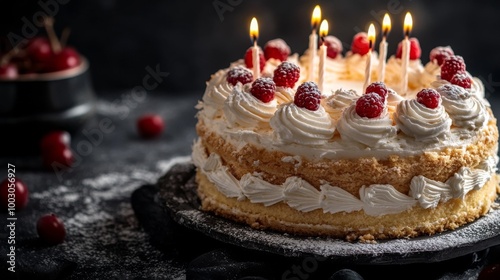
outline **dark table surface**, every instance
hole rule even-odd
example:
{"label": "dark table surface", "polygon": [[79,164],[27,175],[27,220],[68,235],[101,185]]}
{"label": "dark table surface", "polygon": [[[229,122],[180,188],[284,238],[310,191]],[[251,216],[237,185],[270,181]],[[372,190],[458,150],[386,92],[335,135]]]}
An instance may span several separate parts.
{"label": "dark table surface", "polygon": [[[158,189],[155,183],[174,163],[172,159],[189,157],[195,136],[196,111],[194,107],[201,96],[201,92],[166,93],[158,92],[148,93],[144,101],[129,100],[129,90],[100,93],[97,100],[95,117],[73,134],[71,145],[79,157],[72,168],[59,173],[43,169],[40,156],[36,154],[0,157],[0,179],[7,177],[7,163],[16,165],[16,177],[24,181],[30,190],[29,205],[16,213],[16,273],[7,272],[7,242],[8,230],[4,225],[0,229],[0,279],[257,279],[327,279],[339,269],[348,268],[355,270],[366,279],[450,279],[475,279],[484,267],[492,263],[500,263],[500,247],[495,247],[472,254],[438,263],[424,264],[370,266],[344,265],[340,266],[326,261],[318,262],[314,270],[304,274],[293,274],[294,269],[309,265],[305,259],[284,257],[265,252],[253,251],[214,240],[200,233],[185,228],[173,222],[165,208],[153,202]],[[45,213],[56,213],[64,223],[68,234],[64,243],[54,246],[45,245],[38,239],[35,227],[37,219]],[[139,137],[136,128],[136,119],[144,113],[154,113],[163,116],[167,128],[159,138],[147,140]],[[98,132],[99,122],[108,117],[114,128],[111,132]],[[496,115],[500,115],[500,98],[488,96]],[[78,152],[85,141],[93,145],[83,153]],[[7,214],[1,213],[0,218],[2,225],[7,221]]]}

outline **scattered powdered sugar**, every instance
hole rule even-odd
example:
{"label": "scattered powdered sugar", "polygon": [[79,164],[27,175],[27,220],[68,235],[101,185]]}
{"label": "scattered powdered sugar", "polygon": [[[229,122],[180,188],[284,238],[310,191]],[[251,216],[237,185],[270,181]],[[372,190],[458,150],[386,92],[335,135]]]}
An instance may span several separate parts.
{"label": "scattered powdered sugar", "polygon": [[[56,187],[40,192],[33,192],[30,197],[36,200],[40,200],[48,210],[56,212],[66,227],[67,235],[65,242],[58,247],[61,251],[58,256],[76,263],[83,268],[97,271],[104,268],[109,273],[123,275],[134,275],[134,278],[153,279],[169,277],[169,279],[182,279],[184,275],[184,268],[163,257],[163,253],[155,248],[149,243],[148,236],[138,223],[130,202],[130,197],[133,191],[145,184],[152,184],[167,170],[177,163],[186,161],[191,157],[177,157],[172,159],[158,162],[155,170],[148,170],[130,166],[124,168],[123,172],[112,172],[101,174],[92,178],[85,178],[79,181],[66,182]],[[82,269],[77,269],[72,277],[88,277]]]}

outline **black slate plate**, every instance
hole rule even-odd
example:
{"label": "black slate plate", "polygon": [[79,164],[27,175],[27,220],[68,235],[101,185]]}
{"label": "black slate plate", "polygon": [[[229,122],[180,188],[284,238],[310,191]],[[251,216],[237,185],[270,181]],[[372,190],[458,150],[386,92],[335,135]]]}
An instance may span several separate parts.
{"label": "black slate plate", "polygon": [[[177,164],[164,176],[158,180],[159,193],[156,202],[167,208],[175,221],[186,227],[203,233],[217,240],[246,248],[269,252],[289,257],[325,257],[337,263],[345,263],[362,265],[369,264],[373,265],[396,264],[429,263],[439,262],[459,257],[486,249],[500,244],[500,209],[494,209],[487,215],[470,224],[453,231],[435,235],[431,237],[427,236],[409,239],[403,239],[380,241],[376,244],[358,243],[351,243],[340,239],[324,238],[308,238],[268,231],[256,230],[246,225],[236,223],[203,211],[199,210],[199,201],[196,195],[197,186],[194,177],[194,166],[189,162]],[[188,176],[189,180],[182,179]]]}

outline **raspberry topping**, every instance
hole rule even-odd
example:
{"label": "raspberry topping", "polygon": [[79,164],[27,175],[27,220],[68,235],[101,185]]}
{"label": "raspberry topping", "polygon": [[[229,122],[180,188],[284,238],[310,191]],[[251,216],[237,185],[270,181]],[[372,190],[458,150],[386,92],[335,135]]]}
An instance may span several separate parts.
{"label": "raspberry topping", "polygon": [[331,35],[324,37],[324,42],[327,48],[327,56],[330,58],[334,59],[338,56],[337,55],[342,53],[343,49],[341,41],[336,37]]}
{"label": "raspberry topping", "polygon": [[358,32],[353,38],[352,44],[351,45],[351,49],[352,53],[356,54],[365,55],[369,50],[369,41],[366,32]]}
{"label": "raspberry topping", "polygon": [[273,79],[276,85],[277,86],[293,88],[295,84],[298,80],[300,76],[300,69],[296,64],[285,61],[280,64],[275,70]]}
{"label": "raspberry topping", "polygon": [[239,82],[243,84],[251,83],[253,80],[253,76],[252,72],[245,68],[241,67],[235,67],[227,72],[227,74],[226,78],[227,82],[234,86]]}
{"label": "raspberry topping", "polygon": [[[245,54],[244,59],[246,67],[252,69],[253,67],[253,58],[252,51],[253,47],[249,47],[251,48],[248,48]],[[261,71],[264,69],[266,62],[262,49],[259,46],[260,70]]]}
{"label": "raspberry topping", "polygon": [[389,91],[388,90],[386,86],[383,82],[375,82],[371,84],[366,88],[365,93],[376,93],[384,100],[386,100]]}
{"label": "raspberry topping", "polygon": [[448,81],[452,81],[451,80],[455,74],[460,73],[464,73],[465,75],[466,70],[466,66],[464,61],[462,57],[454,55],[447,58],[443,63],[441,67],[441,78]]}
{"label": "raspberry topping", "polygon": [[[412,38],[408,39],[410,40],[410,60],[416,60],[420,58],[421,56],[421,50],[419,42],[417,38],[412,37]],[[396,54],[396,58],[402,58],[402,43],[401,41],[398,45],[397,51]]]}
{"label": "raspberry topping", "polygon": [[276,85],[274,81],[270,78],[257,78],[252,84],[250,91],[251,94],[262,102],[267,103],[274,99],[275,89],[276,91]]}
{"label": "raspberry topping", "polygon": [[440,67],[446,59],[454,55],[454,53],[450,46],[438,46],[431,50],[430,55],[430,61],[436,61],[436,62]]}
{"label": "raspberry topping", "polygon": [[294,97],[294,102],[298,107],[305,108],[309,110],[314,111],[318,110],[320,106],[321,94],[319,89],[316,83],[310,81],[302,84],[298,87]]}
{"label": "raspberry topping", "polygon": [[440,103],[440,99],[441,99],[440,95],[437,91],[433,89],[428,88],[426,89],[422,89],[417,95],[417,101],[427,107],[427,108],[434,109],[438,107]]}
{"label": "raspberry topping", "polygon": [[472,85],[472,81],[470,77],[467,74],[463,73],[458,73],[454,75],[450,82],[451,83],[459,86],[466,89],[470,89]]}
{"label": "raspberry topping", "polygon": [[281,61],[286,61],[291,52],[291,49],[283,39],[278,38],[268,41],[264,47],[264,53],[265,59],[269,59],[272,58],[277,59]]}
{"label": "raspberry topping", "polygon": [[362,95],[356,102],[355,109],[357,114],[361,117],[374,118],[379,117],[382,113],[384,109],[384,101],[382,97],[378,94],[373,92],[366,94]]}

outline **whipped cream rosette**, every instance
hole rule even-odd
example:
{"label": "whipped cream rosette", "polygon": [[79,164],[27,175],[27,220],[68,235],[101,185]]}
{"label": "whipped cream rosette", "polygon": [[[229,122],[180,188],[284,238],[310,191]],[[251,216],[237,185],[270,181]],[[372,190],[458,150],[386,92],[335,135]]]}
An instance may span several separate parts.
{"label": "whipped cream rosette", "polygon": [[342,116],[342,112],[360,97],[357,93],[353,90],[337,89],[334,94],[322,99],[322,105],[333,120],[338,120]]}
{"label": "whipped cream rosette", "polygon": [[344,110],[342,116],[337,125],[337,129],[344,140],[360,143],[373,148],[382,146],[396,136],[397,132],[396,127],[392,125],[392,121],[389,116],[386,106],[378,117],[370,118],[360,116],[356,111],[356,105],[354,104]]}
{"label": "whipped cream rosette", "polygon": [[304,108],[298,107],[295,103],[291,102],[286,104],[282,104],[276,111],[274,115],[270,120],[270,124],[274,132],[275,138],[282,144],[287,144],[294,143],[306,145],[322,145],[328,142],[333,136],[336,127],[322,106],[318,110],[314,111]]}
{"label": "whipped cream rosette", "polygon": [[395,117],[398,128],[405,134],[416,139],[416,141],[428,142],[437,142],[448,138],[450,134],[450,129],[452,121],[441,104],[441,100],[438,93],[436,93],[437,105],[435,108],[430,108],[414,99],[401,101],[398,105],[396,110]]}
{"label": "whipped cream rosette", "polygon": [[421,71],[420,79],[420,83],[422,87],[426,88],[431,87],[432,83],[440,78],[441,67],[434,61],[429,61],[424,67],[422,73]]}
{"label": "whipped cream rosette", "polygon": [[276,88],[275,97],[278,105],[291,102],[294,98],[295,90],[291,88],[287,87],[282,87],[280,86]]}
{"label": "whipped cream rosette", "polygon": [[223,110],[226,117],[228,126],[233,128],[238,127],[249,129],[261,127],[268,127],[269,120],[270,120],[276,110],[277,104],[276,99],[266,103],[253,96],[250,92],[251,84],[244,85],[238,84],[234,87],[232,92],[225,101]]}
{"label": "whipped cream rosette", "polygon": [[447,85],[443,85],[435,89],[441,94],[442,103],[446,111],[452,120],[452,124],[457,127],[459,127],[474,130],[481,128],[488,120],[485,106],[475,95],[471,95],[467,90],[459,86],[449,84]]}
{"label": "whipped cream rosette", "polygon": [[219,110],[223,108],[225,100],[231,93],[234,87],[226,81],[226,74],[229,69],[223,69],[218,71],[212,75],[210,80],[206,83],[206,89],[202,99],[204,104],[205,104],[204,109],[205,107],[204,113],[210,117],[214,117]]}
{"label": "whipped cream rosette", "polygon": [[[368,58],[368,54],[362,55],[356,53],[348,52],[345,59],[347,72],[346,79],[353,80],[363,81],[365,77],[366,66],[366,62]],[[371,74],[374,79],[376,79],[378,74],[377,70],[379,61],[377,52],[373,51],[372,54],[372,69]]]}

